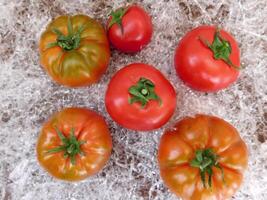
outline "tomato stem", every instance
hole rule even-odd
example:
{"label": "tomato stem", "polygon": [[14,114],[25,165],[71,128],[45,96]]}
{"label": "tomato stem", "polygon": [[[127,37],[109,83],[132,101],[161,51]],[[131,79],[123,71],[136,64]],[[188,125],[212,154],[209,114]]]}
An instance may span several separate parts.
{"label": "tomato stem", "polygon": [[150,100],[157,100],[161,106],[162,102],[161,99],[155,92],[155,86],[153,82],[148,79],[142,77],[139,80],[136,84],[130,87],[128,91],[129,92],[131,96],[129,99],[129,103],[132,104],[135,102],[137,102],[141,103],[142,107],[144,108]]}
{"label": "tomato stem", "polygon": [[208,148],[208,149],[201,150],[197,150],[195,153],[195,158],[190,162],[190,166],[194,167],[199,168],[200,172],[201,179],[204,187],[206,188],[206,173],[208,176],[208,184],[210,188],[212,185],[212,176],[213,174],[212,167],[215,167],[221,170],[223,181],[224,183],[224,173],[223,169],[218,162],[218,156],[214,153],[212,149]]}
{"label": "tomato stem", "polygon": [[146,96],[148,94],[148,90],[144,88],[144,89],[141,90],[142,95]]}
{"label": "tomato stem", "polygon": [[212,44],[206,39],[205,39],[200,36],[199,35],[199,40],[214,53],[213,54],[214,59],[219,60],[219,59],[223,60],[226,64],[233,68],[237,70],[240,70],[240,67],[234,65],[230,59],[231,58],[229,58],[232,51],[232,48],[230,42],[222,38],[219,28],[216,28],[216,30],[214,34],[214,39],[212,43]]}
{"label": "tomato stem", "polygon": [[68,22],[67,26],[68,30],[68,34],[66,35],[63,34],[59,29],[55,28],[52,30],[57,36],[57,41],[52,43],[48,44],[47,48],[52,48],[50,47],[58,46],[65,50],[66,51],[70,51],[74,49],[77,49],[80,45],[81,38],[81,34],[82,32],[85,28],[84,26],[80,26],[76,32],[74,32],[72,23],[70,17],[68,17]]}
{"label": "tomato stem", "polygon": [[76,161],[75,162],[75,158],[77,154],[84,155],[84,153],[81,149],[80,146],[86,142],[84,141],[78,141],[74,134],[74,129],[72,128],[70,133],[70,137],[69,138],[65,137],[61,131],[56,127],[55,129],[58,136],[63,144],[63,145],[56,147],[47,151],[47,153],[55,153],[63,151],[64,153],[64,158],[68,158],[69,157],[72,164],[75,165]]}

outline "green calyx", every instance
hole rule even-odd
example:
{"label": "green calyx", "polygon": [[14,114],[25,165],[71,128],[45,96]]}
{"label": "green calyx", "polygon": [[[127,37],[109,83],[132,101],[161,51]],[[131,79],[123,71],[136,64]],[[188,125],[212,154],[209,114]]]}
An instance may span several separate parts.
{"label": "green calyx", "polygon": [[211,45],[208,40],[207,40],[200,37],[199,38],[203,44],[205,44],[213,53],[214,59],[218,60],[220,59],[222,60],[231,67],[232,67],[237,70],[241,70],[240,69],[237,65],[236,67],[229,58],[232,51],[232,48],[230,42],[222,38],[221,33],[220,35],[220,30],[217,28],[214,35],[214,39]]}
{"label": "green calyx", "polygon": [[128,91],[131,95],[131,96],[129,99],[129,103],[132,104],[135,102],[139,102],[142,106],[142,108],[144,108],[150,100],[154,100],[158,101],[161,106],[162,102],[160,98],[155,92],[155,86],[153,82],[148,79],[144,78],[140,78],[138,82],[134,85],[129,88]]}
{"label": "green calyx", "polygon": [[68,30],[68,34],[66,35],[64,35],[61,31],[56,28],[55,27],[52,31],[57,35],[57,41],[48,45],[48,48],[55,47],[53,46],[58,46],[65,50],[66,51],[70,51],[76,49],[80,46],[81,36],[82,31],[84,30],[84,26],[80,26],[76,32],[74,32],[70,17],[68,17],[68,24],[67,26]]}
{"label": "green calyx", "polygon": [[80,146],[86,142],[84,141],[78,141],[74,134],[74,129],[71,129],[70,136],[69,138],[66,138],[58,128],[55,128],[58,135],[63,144],[63,145],[56,147],[47,151],[47,153],[55,153],[63,151],[64,153],[64,158],[70,158],[71,163],[74,165],[76,164],[75,157],[79,153],[82,157],[84,154],[81,150]]}
{"label": "green calyx", "polygon": [[223,180],[224,182],[224,173],[223,169],[218,162],[218,156],[214,153],[212,149],[208,148],[208,149],[201,150],[197,150],[195,153],[195,158],[190,162],[190,166],[194,167],[199,168],[200,172],[201,179],[204,187],[206,188],[206,173],[208,176],[208,184],[210,188],[212,185],[212,176],[213,174],[212,167],[215,167],[221,170]]}
{"label": "green calyx", "polygon": [[120,8],[114,12],[113,10],[110,15],[112,17],[111,20],[108,25],[108,29],[110,29],[114,24],[118,24],[121,28],[123,33],[122,22],[122,18],[126,13],[128,9],[126,8]]}

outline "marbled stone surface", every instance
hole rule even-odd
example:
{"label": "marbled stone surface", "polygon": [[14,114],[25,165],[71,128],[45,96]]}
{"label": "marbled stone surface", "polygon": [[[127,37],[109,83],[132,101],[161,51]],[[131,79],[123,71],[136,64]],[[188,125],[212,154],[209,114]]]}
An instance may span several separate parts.
{"label": "marbled stone surface", "polygon": [[[267,200],[267,88],[267,0],[224,0],[220,1],[212,0],[115,0],[64,0],[0,0],[0,136],[0,200],[107,200],[139,200],[146,199],[169,200],[176,199],[163,184],[159,176],[156,158],[158,142],[164,128],[170,126],[177,120],[187,115],[198,113],[212,114],[223,118],[236,127],[247,144],[250,152],[249,165],[244,182],[238,193],[232,198],[238,200]],[[108,70],[99,83],[90,87],[71,89],[54,84],[39,64],[38,41],[41,33],[49,21],[59,15],[82,13],[93,17],[106,24],[106,17],[113,9],[131,3],[137,3],[143,6],[152,16],[154,27],[153,41],[142,51],[134,55],[126,55],[113,50],[111,63]],[[39,131],[44,121],[54,112],[66,106],[74,106],[87,107],[99,112],[105,116],[112,132],[114,147],[111,159],[105,168],[97,175],[82,182],[76,183],[67,183],[56,180],[47,174],[38,164],[36,158],[35,146]],[[107,84],[114,73],[125,65],[134,62],[142,62],[152,64],[163,72],[175,86],[178,96],[178,107],[172,120],[162,129],[147,133],[141,133],[124,129],[120,127],[110,119],[106,112],[103,99]],[[173,65],[173,54],[175,47],[182,36],[191,29],[202,24],[214,24],[224,28],[235,36],[241,49],[242,65],[245,67],[236,83],[227,89],[214,94],[207,94],[193,91],[187,87],[176,77]]]}

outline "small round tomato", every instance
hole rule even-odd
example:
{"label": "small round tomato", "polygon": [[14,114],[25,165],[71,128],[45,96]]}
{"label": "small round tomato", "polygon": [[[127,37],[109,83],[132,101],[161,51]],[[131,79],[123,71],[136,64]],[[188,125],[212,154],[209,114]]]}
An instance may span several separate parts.
{"label": "small round tomato", "polygon": [[105,99],[106,108],[113,120],[120,124],[120,125],[129,129],[145,131],[158,128],[164,125],[170,118],[173,114],[176,106],[176,94],[174,89],[168,80],[164,77],[160,71],[149,65],[140,63],[136,63],[127,66],[118,71],[112,78],[108,86]]}
{"label": "small round tomato", "polygon": [[52,21],[41,36],[39,46],[41,64],[51,77],[60,84],[72,87],[83,86],[89,85],[98,81],[104,72],[105,72],[108,65],[110,56],[109,43],[104,29],[101,24],[87,16],[83,15],[76,15],[74,16],[61,16]]}
{"label": "small round tomato", "polygon": [[236,129],[231,125],[225,121],[216,117],[204,115],[198,115],[192,118],[187,117],[176,124],[172,130],[166,130],[160,141],[158,153],[158,160],[162,179],[169,188],[173,192],[184,200],[205,200],[209,199],[216,200],[225,200],[230,198],[237,190],[241,184],[244,172],[247,167],[248,159],[248,154],[246,145],[240,137]]}
{"label": "small round tomato", "polygon": [[91,175],[93,175],[103,168],[110,157],[112,148],[112,140],[106,123],[102,117],[95,112],[87,109],[77,108],[68,108],[57,113],[50,119],[44,125],[39,136],[37,144],[37,157],[39,162],[50,174],[59,179],[70,181],[77,181],[82,180]]}
{"label": "small round tomato", "polygon": [[150,16],[146,13],[144,9],[138,6],[131,6],[127,8],[120,8],[114,12],[112,12],[110,17],[108,21],[108,36],[111,43],[118,49],[123,52],[130,53],[138,52],[143,48],[150,42],[153,32],[153,28]]}
{"label": "small round tomato", "polygon": [[180,42],[175,53],[175,65],[177,73],[182,80],[193,89],[206,92],[214,92],[227,87],[234,82],[235,82],[239,75],[240,59],[238,44],[230,34],[213,26],[201,26],[194,29],[185,35]]}

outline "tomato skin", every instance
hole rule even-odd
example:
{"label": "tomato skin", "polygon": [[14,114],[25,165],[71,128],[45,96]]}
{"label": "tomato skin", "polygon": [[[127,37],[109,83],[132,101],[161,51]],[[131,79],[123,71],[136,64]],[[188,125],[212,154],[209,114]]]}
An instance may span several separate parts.
{"label": "tomato skin", "polygon": [[[41,36],[39,46],[41,64],[51,77],[55,81],[60,84],[71,87],[87,86],[98,81],[107,68],[110,57],[109,43],[104,29],[101,24],[85,15],[76,15],[72,16],[61,16],[52,21],[46,28],[46,29]],[[81,33],[81,40],[78,48],[68,51],[65,50],[59,46],[56,46],[48,48],[49,44],[57,42],[57,35],[53,31],[55,28],[62,32],[64,35],[68,35],[68,18],[70,17],[74,31],[78,30],[79,26],[87,26]]]}
{"label": "tomato skin", "polygon": [[[135,130],[146,131],[156,129],[162,126],[170,119],[174,112],[176,105],[176,94],[174,89],[170,82],[162,75],[160,71],[149,65],[140,63],[135,63],[127,66],[118,71],[112,78],[108,86],[106,93],[105,102],[106,108],[112,119],[122,126],[129,129]],[[146,78],[152,81],[155,85],[155,91],[162,100],[161,106],[158,101],[153,100],[149,101],[147,105],[143,108],[137,101],[137,103],[129,104],[128,100],[131,97],[127,90],[133,85],[142,77]]]}
{"label": "tomato skin", "polygon": [[[212,26],[201,26],[192,30],[185,35],[179,43],[175,51],[175,67],[178,75],[187,85],[196,90],[207,92],[215,92],[219,90],[223,89],[227,87],[237,80],[239,74],[238,70],[230,66],[223,61],[214,59],[212,51],[202,43],[199,37],[207,40],[212,43],[216,29],[216,27]],[[232,49],[232,51],[229,58],[235,66],[240,66],[240,54],[237,42],[235,40],[230,34],[223,30],[220,30],[221,36],[230,42]]]}
{"label": "tomato skin", "polygon": [[[244,172],[247,167],[248,157],[247,147],[240,137],[236,129],[224,120],[216,117],[205,115],[197,115],[194,117],[188,117],[176,123],[173,129],[165,131],[160,141],[158,153],[158,160],[162,179],[169,189],[184,200],[204,200],[208,199],[217,200],[225,200],[230,198],[238,189],[242,182]],[[210,188],[204,188],[200,176],[199,169],[190,165],[190,161],[194,158],[195,150],[204,149],[206,148],[212,148],[215,153],[219,156],[218,161],[224,172],[224,176],[225,184],[223,183],[221,171],[213,166],[212,187]]]}
{"label": "tomato skin", "polygon": [[[144,9],[139,6],[134,5],[129,7],[126,13],[122,18],[122,30],[120,25],[116,24],[112,25],[108,30],[108,37],[113,46],[123,52],[130,53],[138,52],[146,46],[151,40],[153,32],[153,27],[150,16],[146,12]],[[108,21],[109,22],[111,21],[112,17],[110,17]],[[122,31],[123,28],[123,33]]]}
{"label": "tomato skin", "polygon": [[[79,181],[97,173],[98,171],[102,169],[110,157],[112,148],[112,140],[106,123],[102,117],[95,112],[87,109],[79,108],[67,108],[53,115],[44,125],[39,136],[37,143],[37,157],[40,165],[56,178],[68,181]],[[62,132],[65,137],[69,137],[72,128],[74,128],[74,135],[81,141],[85,141],[85,143],[81,145],[81,150],[86,155],[82,156],[78,154],[75,156],[76,162],[75,166],[71,163],[69,158],[64,158],[63,152],[49,153],[47,151],[59,146],[63,144],[56,132],[55,127],[56,127]]]}

